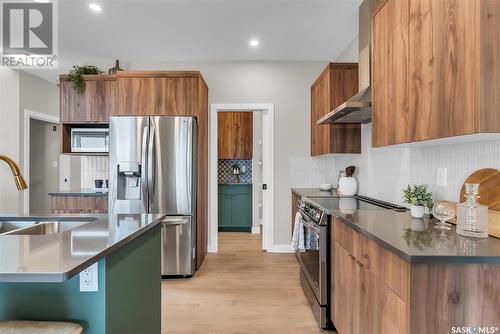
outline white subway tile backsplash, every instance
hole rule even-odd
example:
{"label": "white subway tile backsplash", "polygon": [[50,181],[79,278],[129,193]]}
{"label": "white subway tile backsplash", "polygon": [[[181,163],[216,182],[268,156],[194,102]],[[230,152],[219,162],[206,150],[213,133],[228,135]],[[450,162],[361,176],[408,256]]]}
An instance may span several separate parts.
{"label": "white subway tile backsplash", "polygon": [[108,163],[109,159],[105,156],[83,156],[81,159],[81,188],[95,188],[95,179],[100,179],[104,180],[108,179]]}
{"label": "white subway tile backsplash", "polygon": [[[463,183],[470,174],[479,169],[488,167],[500,169],[500,141],[454,144],[426,147],[393,147],[371,148],[371,124],[362,126],[362,155],[357,155],[312,157],[304,156],[298,156],[291,158],[290,163],[291,187],[317,187],[322,183],[337,183],[338,171],[350,165],[357,166],[358,193],[401,204],[401,189],[408,184],[428,184],[436,199],[459,201],[459,194]],[[438,187],[436,178],[437,168],[448,168],[448,187]]]}

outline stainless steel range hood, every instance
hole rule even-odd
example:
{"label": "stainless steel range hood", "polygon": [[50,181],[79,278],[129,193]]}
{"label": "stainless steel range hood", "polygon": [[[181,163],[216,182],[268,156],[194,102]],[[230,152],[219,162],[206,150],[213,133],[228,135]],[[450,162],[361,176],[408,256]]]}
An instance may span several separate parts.
{"label": "stainless steel range hood", "polygon": [[367,87],[336,108],[325,116],[318,120],[317,124],[346,123],[362,123],[362,124],[371,122],[371,88]]}
{"label": "stainless steel range hood", "polygon": [[362,87],[359,93],[355,95],[326,115],[318,120],[317,124],[348,123],[367,123],[371,122],[371,86],[370,88],[371,79],[370,72],[371,74],[370,64],[371,60],[370,49],[371,27],[371,12],[376,0],[364,0],[359,9],[359,63],[358,67],[359,73],[359,87]]}

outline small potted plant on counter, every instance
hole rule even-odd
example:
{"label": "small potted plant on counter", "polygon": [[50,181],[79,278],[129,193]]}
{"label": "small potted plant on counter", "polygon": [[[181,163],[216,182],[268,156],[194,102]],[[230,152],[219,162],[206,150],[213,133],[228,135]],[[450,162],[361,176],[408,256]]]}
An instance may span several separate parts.
{"label": "small potted plant on counter", "polygon": [[432,193],[428,189],[428,185],[416,185],[410,186],[409,184],[403,191],[403,197],[405,203],[410,204],[410,212],[412,217],[417,218],[422,218],[425,213],[425,208],[432,208]]}

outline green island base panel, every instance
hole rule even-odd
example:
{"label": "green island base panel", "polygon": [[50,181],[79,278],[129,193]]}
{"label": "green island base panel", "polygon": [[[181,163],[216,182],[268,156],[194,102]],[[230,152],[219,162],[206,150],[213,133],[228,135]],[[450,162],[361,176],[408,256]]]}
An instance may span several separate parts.
{"label": "green island base panel", "polygon": [[98,292],[80,292],[79,285],[79,274],[62,283],[0,283],[0,320],[70,321],[81,324],[84,328],[84,334],[138,334],[159,334],[161,330],[161,243],[160,226],[156,226],[117,251],[98,261]]}

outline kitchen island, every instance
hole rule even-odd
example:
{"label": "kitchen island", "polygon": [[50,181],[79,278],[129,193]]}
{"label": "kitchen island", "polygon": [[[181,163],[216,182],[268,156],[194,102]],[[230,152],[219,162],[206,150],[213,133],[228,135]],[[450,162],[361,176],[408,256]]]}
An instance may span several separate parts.
{"label": "kitchen island", "polygon": [[[147,214],[129,215],[78,215],[34,217],[0,216],[0,284],[0,320],[35,320],[68,321],[80,323],[86,334],[119,333],[159,333],[161,329],[161,249],[160,223],[164,216]],[[92,265],[92,274],[78,275]],[[88,284],[89,276],[92,284]]]}
{"label": "kitchen island", "polygon": [[355,197],[340,197],[336,195],[317,197],[304,195],[316,194],[315,189],[292,189],[292,197],[301,198],[311,202],[328,216],[330,264],[330,290],[331,300],[330,317],[339,334],[362,333],[424,334],[429,333],[464,333],[464,328],[472,333],[495,333],[500,326],[500,240],[496,238],[478,239],[458,235],[453,225],[449,231],[442,231],[435,228],[435,221],[427,216],[423,219],[412,218],[409,213],[374,207]]}

